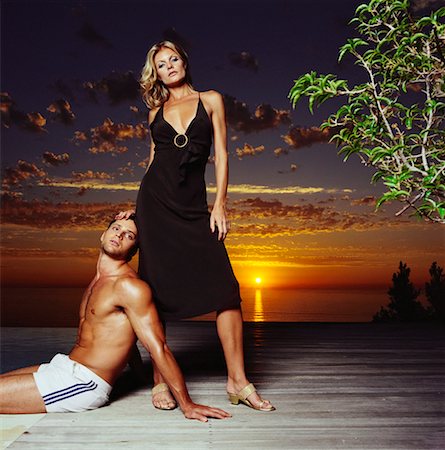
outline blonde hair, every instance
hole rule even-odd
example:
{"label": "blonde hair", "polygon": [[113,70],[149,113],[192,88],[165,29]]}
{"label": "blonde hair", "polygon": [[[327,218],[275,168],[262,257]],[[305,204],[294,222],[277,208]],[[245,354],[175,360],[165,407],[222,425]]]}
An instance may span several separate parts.
{"label": "blonde hair", "polygon": [[147,53],[145,65],[142,70],[139,82],[142,89],[142,97],[145,104],[151,109],[159,106],[169,99],[169,92],[167,88],[158,77],[155,65],[154,59],[157,53],[163,48],[169,48],[178,54],[184,63],[186,73],[185,78],[185,82],[191,86],[191,78],[188,66],[188,55],[180,46],[170,41],[165,40],[153,45]]}

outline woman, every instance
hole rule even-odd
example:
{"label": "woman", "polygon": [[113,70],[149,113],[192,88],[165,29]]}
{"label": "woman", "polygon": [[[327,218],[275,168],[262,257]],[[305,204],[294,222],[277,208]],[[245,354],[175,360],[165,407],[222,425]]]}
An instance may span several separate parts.
{"label": "woman", "polygon": [[[191,85],[187,56],[183,49],[169,41],[163,41],[149,50],[140,80],[144,101],[150,109],[148,118],[152,139],[148,167],[137,196],[136,213],[139,235],[139,274],[152,288],[160,315],[165,320],[191,317],[217,310],[217,330],[223,349],[228,370],[227,391],[233,405],[241,402],[257,410],[270,411],[275,409],[268,400],[263,400],[246,378],[244,367],[241,303],[238,283],[233,273],[223,241],[229,229],[225,208],[228,178],[225,113],[222,96],[215,91],[197,92]],[[213,137],[215,152],[216,198],[210,217],[208,211],[204,174]],[[153,405],[161,409],[171,409],[176,406],[173,398],[159,372],[154,365]],[[127,218],[133,211],[120,212],[117,218]]]}

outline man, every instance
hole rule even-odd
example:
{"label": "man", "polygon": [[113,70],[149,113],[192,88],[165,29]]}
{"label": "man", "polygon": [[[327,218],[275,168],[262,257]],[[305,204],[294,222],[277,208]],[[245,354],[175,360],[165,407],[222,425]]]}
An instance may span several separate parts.
{"label": "man", "polygon": [[162,374],[186,418],[207,422],[208,417],[219,418],[231,417],[228,413],[219,409],[196,404],[191,400],[181,372],[165,340],[165,335],[154,304],[149,286],[139,278],[128,262],[137,250],[137,229],[133,218],[112,221],[100,239],[101,245],[96,274],[83,295],[80,307],[80,319],[77,341],[69,355],[56,355],[50,363],[16,370],[0,376],[0,413],[74,412],[97,408],[107,403],[112,386],[129,361],[137,339],[144,345]]}

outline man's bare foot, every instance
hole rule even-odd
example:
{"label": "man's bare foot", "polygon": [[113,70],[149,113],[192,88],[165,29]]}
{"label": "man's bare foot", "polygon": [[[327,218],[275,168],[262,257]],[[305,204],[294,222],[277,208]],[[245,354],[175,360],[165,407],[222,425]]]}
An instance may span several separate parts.
{"label": "man's bare foot", "polygon": [[172,410],[176,408],[177,404],[166,383],[161,383],[157,385],[152,389],[152,402],[155,408],[163,410]]}

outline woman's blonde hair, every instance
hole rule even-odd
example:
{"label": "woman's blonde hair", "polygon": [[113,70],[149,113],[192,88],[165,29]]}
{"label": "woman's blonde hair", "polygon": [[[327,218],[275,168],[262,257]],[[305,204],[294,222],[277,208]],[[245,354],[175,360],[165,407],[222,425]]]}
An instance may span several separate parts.
{"label": "woman's blonde hair", "polygon": [[169,48],[178,54],[184,63],[186,75],[185,76],[185,82],[191,86],[191,78],[188,66],[188,55],[180,46],[170,41],[165,40],[153,45],[147,53],[146,61],[141,73],[141,76],[139,82],[142,89],[142,97],[145,104],[151,109],[159,106],[169,99],[169,91],[158,77],[155,65],[154,59],[157,53],[163,48]]}

